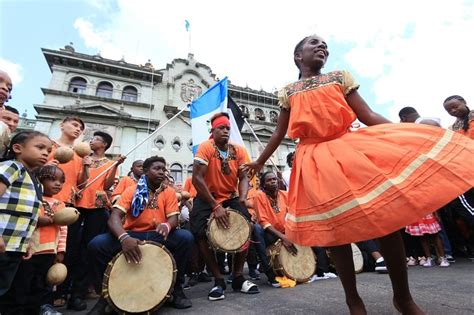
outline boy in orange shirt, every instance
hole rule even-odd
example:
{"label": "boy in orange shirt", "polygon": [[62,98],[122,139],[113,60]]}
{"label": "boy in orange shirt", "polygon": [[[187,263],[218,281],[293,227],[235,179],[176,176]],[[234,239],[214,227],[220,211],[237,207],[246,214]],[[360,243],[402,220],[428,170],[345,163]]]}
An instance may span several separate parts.
{"label": "boy in orange shirt", "polygon": [[[211,118],[211,139],[200,144],[197,151],[194,161],[192,182],[197,191],[197,195],[193,202],[193,209],[190,214],[191,230],[197,240],[200,252],[215,279],[215,285],[208,294],[208,299],[212,301],[224,299],[226,285],[223,276],[220,271],[213,252],[209,247],[207,240],[206,231],[208,219],[213,215],[220,228],[227,228],[229,224],[226,206],[238,211],[250,221],[250,215],[245,205],[248,189],[248,181],[247,174],[241,170],[241,166],[246,163],[247,159],[245,148],[229,142],[230,128],[229,116],[225,113],[218,113]],[[232,286],[234,290],[249,294],[259,293],[258,286],[245,279],[242,274],[247,252],[243,251],[235,255]]]}
{"label": "boy in orange shirt", "polygon": [[[96,236],[105,232],[107,221],[109,214],[105,207],[109,204],[106,191],[113,185],[117,171],[117,167],[125,160],[125,156],[119,156],[116,164],[104,175],[94,182],[92,182],[97,176],[115,162],[105,157],[105,152],[112,146],[113,138],[109,134],[101,131],[95,131],[90,142],[90,146],[93,152],[91,156],[87,156],[83,158],[83,169],[79,175],[79,183],[78,188],[83,190],[76,201],[76,206],[80,214],[79,219],[73,224],[69,226],[68,235],[68,246],[66,254],[66,259],[68,270],[68,278],[71,282],[71,294],[67,305],[68,309],[79,311],[87,308],[84,298],[87,292],[89,284],[95,280],[90,278],[87,255],[86,256],[87,244]],[[90,181],[91,185],[87,186]]]}
{"label": "boy in orange shirt", "polygon": [[[108,263],[118,252],[122,251],[128,263],[138,264],[141,260],[141,254],[138,245],[143,241],[148,240],[162,243],[172,253],[177,264],[178,272],[171,303],[175,308],[182,309],[192,307],[191,301],[184,295],[182,287],[184,280],[184,274],[194,241],[192,234],[188,230],[177,229],[179,210],[175,190],[164,183],[166,166],[165,158],[154,156],[145,160],[143,164],[144,174],[136,185],[126,189],[114,206],[108,224],[110,232],[95,237],[88,245],[88,253],[97,281],[96,285],[99,288]],[[106,301],[102,296],[91,312],[102,314],[107,305]],[[125,217],[125,224],[121,222]]]}
{"label": "boy in orange shirt", "polygon": [[131,169],[128,176],[122,177],[117,185],[114,189],[111,195],[111,201],[113,204],[118,200],[120,196],[127,188],[135,185],[143,174],[143,160],[137,160],[132,163]]}

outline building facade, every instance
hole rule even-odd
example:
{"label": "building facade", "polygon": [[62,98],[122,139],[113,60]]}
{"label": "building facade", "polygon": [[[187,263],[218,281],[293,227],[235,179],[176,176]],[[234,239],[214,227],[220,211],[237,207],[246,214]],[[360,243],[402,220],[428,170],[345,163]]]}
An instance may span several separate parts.
{"label": "building facade", "polygon": [[[210,67],[195,60],[193,55],[189,54],[187,59],[175,59],[164,68],[157,71],[149,61],[144,65],[129,64],[124,60],[116,61],[104,58],[99,55],[88,55],[76,52],[71,45],[67,45],[61,50],[42,49],[44,55],[52,74],[48,87],[42,89],[44,96],[43,104],[34,104],[37,113],[35,130],[43,132],[55,139],[60,135],[60,123],[65,116],[77,116],[84,120],[86,127],[82,140],[89,140],[95,130],[107,131],[114,139],[112,146],[107,153],[113,156],[128,153],[132,148],[194,99],[198,97],[218,80]],[[121,175],[125,175],[134,160],[147,158],[152,155],[159,155],[166,158],[170,172],[177,182],[181,182],[192,173],[192,140],[189,110],[186,110],[130,154],[120,170]],[[236,86],[229,83],[229,94],[240,107],[260,140],[265,144],[274,131],[279,112],[276,94]],[[286,167],[286,155],[295,149],[294,141],[286,138],[271,159],[281,170]],[[250,157],[254,160],[262,150],[247,126],[243,127],[242,136]]]}

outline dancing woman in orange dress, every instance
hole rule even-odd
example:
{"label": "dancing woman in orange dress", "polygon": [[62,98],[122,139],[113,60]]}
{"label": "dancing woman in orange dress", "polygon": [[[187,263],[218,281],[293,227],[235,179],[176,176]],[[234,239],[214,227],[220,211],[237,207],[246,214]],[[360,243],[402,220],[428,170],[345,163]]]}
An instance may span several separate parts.
{"label": "dancing woman in orange dress", "polygon": [[[286,133],[293,139],[299,139],[291,175],[289,193],[289,210],[286,223],[286,234],[291,241],[301,245],[329,247],[342,282],[351,314],[366,314],[365,306],[357,291],[351,249],[348,243],[378,238],[390,275],[394,292],[394,306],[405,314],[423,314],[415,303],[409,291],[403,243],[397,230],[436,210],[473,186],[474,182],[474,166],[471,159],[474,151],[474,141],[448,130],[427,126],[411,124],[391,124],[387,119],[372,111],[357,92],[358,85],[347,71],[339,71],[321,74],[321,70],[328,57],[327,45],[321,37],[314,35],[305,38],[295,47],[294,60],[300,71],[300,80],[285,87],[279,93],[281,111],[276,130],[262,154],[256,161],[247,165],[247,170],[259,171],[265,162],[280,144]],[[369,127],[351,133],[350,126],[356,118]]]}

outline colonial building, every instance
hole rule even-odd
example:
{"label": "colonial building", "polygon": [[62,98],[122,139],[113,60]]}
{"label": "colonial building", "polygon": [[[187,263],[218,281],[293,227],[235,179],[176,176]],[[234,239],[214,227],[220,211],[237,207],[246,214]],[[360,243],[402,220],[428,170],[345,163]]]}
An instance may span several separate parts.
{"label": "colonial building", "polygon": [[[155,69],[150,61],[143,65],[130,64],[123,60],[116,61],[104,58],[99,55],[89,55],[76,52],[71,45],[66,45],[63,50],[42,49],[44,55],[52,74],[49,86],[42,89],[44,96],[43,103],[34,105],[38,114],[35,129],[49,135],[54,139],[60,136],[59,124],[65,116],[78,116],[86,122],[84,140],[90,139],[94,131],[102,130],[111,134],[114,139],[112,146],[108,153],[113,156],[126,153],[191,101],[198,97],[218,80],[210,67],[195,60],[191,53],[187,59],[175,59],[163,69]],[[137,159],[144,159],[152,155],[160,155],[166,158],[170,170],[177,183],[181,182],[191,174],[193,157],[189,110],[186,110],[136,150],[130,154],[121,169],[121,175],[127,174],[132,162]],[[229,93],[242,110],[261,141],[265,144],[274,131],[279,111],[275,94],[229,84]],[[286,138],[272,158],[281,170],[286,166],[286,155],[294,149],[295,143]],[[242,136],[251,158],[255,159],[262,150],[247,126],[243,127]]]}

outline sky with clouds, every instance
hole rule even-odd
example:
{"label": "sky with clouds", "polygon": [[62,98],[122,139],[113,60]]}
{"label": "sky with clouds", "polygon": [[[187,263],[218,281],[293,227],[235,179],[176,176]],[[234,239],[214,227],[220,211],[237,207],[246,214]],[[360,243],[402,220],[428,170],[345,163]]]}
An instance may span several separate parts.
{"label": "sky with clouds", "polygon": [[329,44],[330,56],[324,71],[343,69],[350,70],[361,85],[360,92],[372,108],[393,120],[398,120],[397,112],[404,106],[414,106],[423,116],[440,116],[445,127],[454,120],[443,111],[442,102],[448,95],[461,94],[474,109],[474,90],[472,86],[472,74],[474,70],[474,42],[471,37],[474,26],[474,0],[426,1],[371,1],[367,0],[353,1],[210,1],[96,0],[0,0],[0,68],[9,71],[14,81],[13,99],[9,103],[23,111],[27,108],[30,118],[35,113],[32,104],[44,102],[40,88],[49,86],[50,72],[39,48],[57,49],[72,41],[76,51],[91,54],[101,53],[103,57],[119,60],[124,57],[127,62],[143,64],[150,58],[156,69],[163,68],[175,58],[186,58],[189,51],[189,40],[184,21],[190,21],[191,35],[191,50],[197,60],[209,66],[218,77],[228,76],[233,84],[272,91],[296,79],[297,73],[292,54],[295,44],[306,35],[316,33],[324,37]]}

